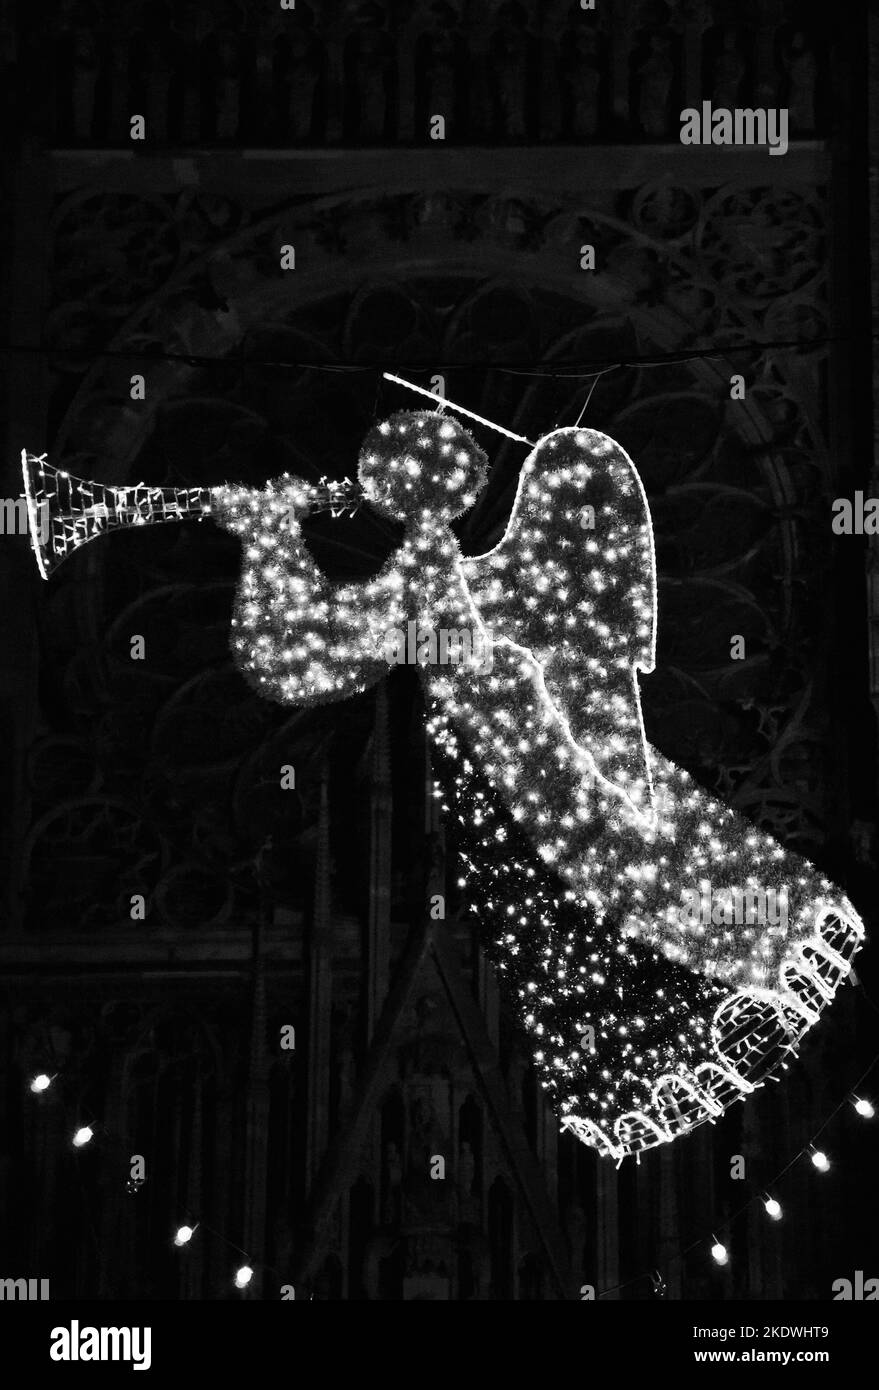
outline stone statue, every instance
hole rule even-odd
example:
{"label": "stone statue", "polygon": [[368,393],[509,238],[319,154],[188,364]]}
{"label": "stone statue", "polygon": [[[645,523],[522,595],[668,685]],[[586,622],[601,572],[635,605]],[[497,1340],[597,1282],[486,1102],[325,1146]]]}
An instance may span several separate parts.
{"label": "stone statue", "polygon": [[526,18],[517,5],[506,5],[499,13],[501,27],[495,36],[492,46],[496,75],[496,89],[502,132],[509,139],[523,139],[526,133],[525,110],[525,94],[527,83],[527,57],[528,39],[525,30]]}
{"label": "stone statue", "polygon": [[815,129],[815,90],[817,71],[817,63],[814,53],[808,48],[805,35],[798,31],[793,38],[790,50],[784,59],[784,65],[789,77],[788,105],[790,126],[793,131],[800,134],[812,134]]}
{"label": "stone statue", "polygon": [[218,37],[216,56],[216,132],[219,139],[234,139],[239,132],[240,108],[240,64],[237,40],[232,34],[223,34]]}
{"label": "stone statue", "polygon": [[360,33],[354,64],[354,78],[359,100],[358,135],[362,140],[381,139],[385,130],[387,115],[387,75],[391,69],[393,60],[386,34],[377,28],[367,28]]}
{"label": "stone statue", "polygon": [[353,1093],[353,1082],[355,1066],[353,1051],[347,1042],[341,1050],[339,1058],[339,1112],[344,1115],[349,1106]]}
{"label": "stone statue", "polygon": [[575,1202],[567,1208],[565,1224],[565,1234],[569,1250],[572,1271],[579,1277],[582,1268],[583,1248],[586,1236],[586,1218],[582,1206]]}
{"label": "stone statue", "polygon": [[457,1182],[459,1201],[459,1215],[461,1220],[471,1220],[475,1205],[473,1191],[476,1173],[476,1165],[470,1142],[465,1140],[460,1143],[457,1170]]}
{"label": "stone statue", "polygon": [[599,94],[601,74],[597,51],[597,39],[595,33],[587,29],[579,28],[568,32],[569,45],[562,62],[563,82],[569,93],[572,133],[576,138],[591,138],[597,133],[599,118]]}
{"label": "stone statue", "polygon": [[437,15],[437,26],[426,36],[428,47],[427,78],[427,115],[441,114],[448,120],[455,115],[457,104],[456,38],[453,26],[455,22],[454,12],[450,12],[450,22],[441,23],[442,16]]}
{"label": "stone statue", "polygon": [[287,133],[295,140],[304,140],[309,136],[312,127],[315,94],[321,70],[320,52],[316,42],[307,34],[298,29],[290,34],[290,52],[291,58],[287,88],[284,94]]}
{"label": "stone statue", "polygon": [[667,36],[654,34],[650,38],[650,53],[638,71],[640,86],[638,111],[641,128],[647,136],[657,137],[668,135],[669,128],[669,103],[674,67],[670,51],[672,43]]}
{"label": "stone statue", "polygon": [[96,40],[88,30],[78,29],[75,34],[72,93],[74,134],[77,140],[91,137],[94,113],[95,92],[99,68],[99,58]]}
{"label": "stone statue", "polygon": [[737,45],[737,36],[734,30],[728,29],[724,31],[722,50],[714,61],[712,100],[714,106],[731,110],[735,108],[742,79],[745,73],[745,64]]}
{"label": "stone statue", "polygon": [[401,1193],[403,1173],[402,1163],[396,1143],[389,1141],[385,1147],[385,1194],[382,1218],[384,1225],[394,1225],[399,1222],[401,1214]]}

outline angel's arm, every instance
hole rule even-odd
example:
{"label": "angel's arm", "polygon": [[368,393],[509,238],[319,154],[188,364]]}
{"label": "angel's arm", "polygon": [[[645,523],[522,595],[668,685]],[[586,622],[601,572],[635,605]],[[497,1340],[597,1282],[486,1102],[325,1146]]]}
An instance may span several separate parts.
{"label": "angel's arm", "polygon": [[402,610],[402,578],[392,558],[375,578],[363,583],[334,584],[324,575],[309,553],[299,521],[313,509],[314,487],[287,477],[260,490],[231,486],[212,489],[212,514],[217,523],[240,538],[243,549],[243,563],[233,618],[233,649],[240,668],[260,693],[287,704],[307,706],[340,700],[364,690],[385,674],[393,660],[393,635],[406,625]]}

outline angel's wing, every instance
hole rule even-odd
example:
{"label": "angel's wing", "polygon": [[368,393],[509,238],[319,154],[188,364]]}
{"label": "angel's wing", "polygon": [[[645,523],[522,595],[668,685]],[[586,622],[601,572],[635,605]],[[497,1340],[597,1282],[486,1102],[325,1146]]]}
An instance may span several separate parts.
{"label": "angel's wing", "polygon": [[645,812],[653,789],[641,713],[637,671],[652,672],[655,663],[656,583],[652,530],[646,494],[633,463],[621,447],[606,435],[580,427],[557,430],[541,439],[524,464],[510,520],[502,540],[487,554],[464,559],[464,573],[481,617],[494,638],[503,636],[530,650],[543,667],[547,693],[568,724],[575,741],[593,760],[598,774]]}

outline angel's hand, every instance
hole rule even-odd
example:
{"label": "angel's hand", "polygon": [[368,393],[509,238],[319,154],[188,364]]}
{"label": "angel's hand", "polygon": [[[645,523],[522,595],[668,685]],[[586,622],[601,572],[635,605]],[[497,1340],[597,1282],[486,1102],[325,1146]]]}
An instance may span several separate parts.
{"label": "angel's hand", "polygon": [[239,667],[262,695],[284,703],[305,706],[337,701],[363,691],[386,673],[390,664],[384,653],[384,636],[402,623],[401,582],[392,557],[376,578],[366,583],[341,585],[331,582],[315,562],[301,533],[301,519],[320,507],[342,506],[338,494],[328,495],[326,488],[286,475],[259,489],[230,486],[212,490],[212,513],[216,521],[239,537],[243,546],[243,563],[233,617],[233,649]]}

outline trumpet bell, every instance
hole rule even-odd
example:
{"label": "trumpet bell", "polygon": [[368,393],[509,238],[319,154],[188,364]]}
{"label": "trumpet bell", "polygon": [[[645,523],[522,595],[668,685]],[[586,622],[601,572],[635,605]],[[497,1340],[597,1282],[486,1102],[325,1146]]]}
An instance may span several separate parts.
{"label": "trumpet bell", "polygon": [[41,577],[46,581],[72,553],[90,541],[115,529],[202,518],[210,513],[210,490],[146,486],[116,487],[84,479],[49,465],[46,455],[36,456],[23,449],[21,457],[23,484],[31,543]]}

